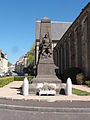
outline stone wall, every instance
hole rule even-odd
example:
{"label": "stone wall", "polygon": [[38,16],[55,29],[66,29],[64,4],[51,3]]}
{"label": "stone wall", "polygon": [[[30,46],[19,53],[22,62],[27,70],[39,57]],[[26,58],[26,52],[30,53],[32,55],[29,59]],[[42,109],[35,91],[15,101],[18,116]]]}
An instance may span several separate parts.
{"label": "stone wall", "polygon": [[55,64],[59,66],[59,74],[60,74],[66,69],[72,67],[78,67],[82,69],[82,70],[89,79],[90,77],[90,2],[82,11],[78,17],[76,19],[65,33],[61,39],[59,41],[56,46],[54,50],[54,56],[55,56],[54,58]]}
{"label": "stone wall", "polygon": [[89,79],[90,77],[90,4],[89,7],[87,10],[88,15],[87,22],[87,61],[88,59],[87,64],[87,68],[88,66],[87,73]]}

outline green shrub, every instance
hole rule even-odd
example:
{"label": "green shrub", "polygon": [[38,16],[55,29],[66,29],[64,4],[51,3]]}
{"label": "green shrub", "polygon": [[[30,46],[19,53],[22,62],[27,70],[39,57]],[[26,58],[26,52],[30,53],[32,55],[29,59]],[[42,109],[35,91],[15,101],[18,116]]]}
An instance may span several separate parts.
{"label": "green shrub", "polygon": [[14,77],[12,76],[8,77],[6,77],[0,78],[0,87],[2,87],[8,84],[9,84],[9,83],[14,81]]}
{"label": "green shrub", "polygon": [[[23,81],[25,77],[26,76],[15,76],[14,79],[14,81]],[[32,76],[28,76],[28,80],[30,81],[33,77]]]}
{"label": "green shrub", "polygon": [[90,80],[86,80],[88,81],[85,81],[85,83],[89,88],[90,86]]}
{"label": "green shrub", "polygon": [[73,84],[77,84],[76,77],[77,74],[81,73],[81,69],[79,68],[74,67],[66,69],[63,73],[62,76],[63,83],[64,81],[66,83],[68,77],[70,77],[72,81]]}
{"label": "green shrub", "polygon": [[80,73],[76,75],[76,78],[77,84],[82,85],[84,81],[84,77],[83,73]]}
{"label": "green shrub", "polygon": [[33,76],[28,76],[28,79],[29,81],[33,79]]}
{"label": "green shrub", "polygon": [[[2,87],[10,83],[10,82],[17,81],[23,81],[25,77],[23,76],[11,76],[9,77],[4,77],[0,78],[0,87]],[[28,76],[28,80],[30,81],[33,77],[32,76]]]}
{"label": "green shrub", "polygon": [[23,81],[24,80],[24,76],[14,76],[14,81]]}

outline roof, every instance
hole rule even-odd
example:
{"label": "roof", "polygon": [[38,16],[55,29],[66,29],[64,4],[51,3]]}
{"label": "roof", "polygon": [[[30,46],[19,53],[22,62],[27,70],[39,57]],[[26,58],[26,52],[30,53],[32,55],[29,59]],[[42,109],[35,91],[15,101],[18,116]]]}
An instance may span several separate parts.
{"label": "roof", "polygon": [[[70,26],[72,23],[70,22],[52,22],[51,20],[51,39],[54,40],[60,40],[60,39],[66,31]],[[36,39],[39,39],[40,35],[40,25],[41,21],[36,21]]]}
{"label": "roof", "polygon": [[57,23],[52,23],[51,26],[51,39],[54,40],[60,40],[60,39],[69,27],[71,24],[72,23],[66,22],[67,23],[63,22],[59,22]]}
{"label": "roof", "polygon": [[1,52],[1,57],[4,58],[4,54],[2,53]]}

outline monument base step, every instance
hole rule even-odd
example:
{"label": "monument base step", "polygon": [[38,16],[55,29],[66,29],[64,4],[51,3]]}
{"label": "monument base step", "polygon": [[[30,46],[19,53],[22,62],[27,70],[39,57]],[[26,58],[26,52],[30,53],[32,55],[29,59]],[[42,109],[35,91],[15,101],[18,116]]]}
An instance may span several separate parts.
{"label": "monument base step", "polygon": [[52,83],[56,85],[56,94],[59,94],[61,89],[61,84],[62,86],[61,81],[61,80],[56,77],[58,76],[52,75],[37,75],[37,77],[32,79],[29,85],[29,93],[32,94],[37,94],[38,90],[39,90],[38,87],[38,83]]}
{"label": "monument base step", "polygon": [[61,80],[56,77],[57,76],[51,75],[41,75],[39,76],[35,77],[37,78],[33,78],[31,82],[34,83],[45,83],[43,82],[52,83],[61,83]]}
{"label": "monument base step", "polygon": [[[37,94],[39,90],[37,86],[39,86],[37,84],[39,83],[32,83],[30,84],[29,85],[29,94],[35,94],[36,95]],[[63,85],[61,84],[63,83],[55,83],[56,85],[56,94],[60,94],[60,92],[63,88],[65,91],[65,86]]]}

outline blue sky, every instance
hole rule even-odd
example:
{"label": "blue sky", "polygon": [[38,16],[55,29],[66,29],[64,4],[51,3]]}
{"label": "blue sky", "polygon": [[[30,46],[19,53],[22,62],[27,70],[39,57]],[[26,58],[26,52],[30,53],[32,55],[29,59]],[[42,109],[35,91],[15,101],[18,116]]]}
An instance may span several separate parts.
{"label": "blue sky", "polygon": [[18,60],[20,56],[24,55],[32,46],[33,43],[35,43],[35,35],[36,19],[38,19],[38,20],[44,17],[45,16],[49,17],[52,21],[58,21],[69,22],[73,22],[78,15],[79,15],[81,11],[86,5],[89,1],[90,0],[0,0],[0,48],[2,49],[3,53],[7,53],[8,57],[8,60],[13,63],[14,63]]}

